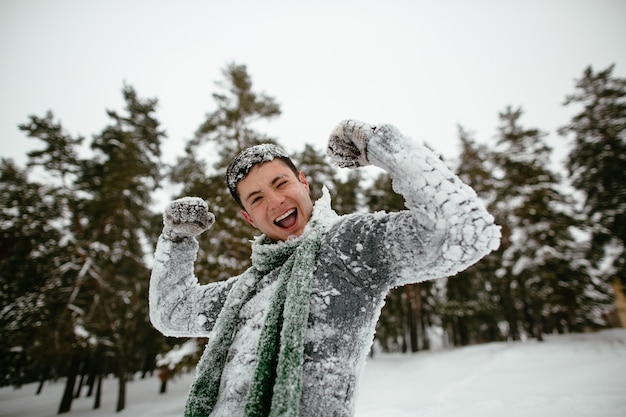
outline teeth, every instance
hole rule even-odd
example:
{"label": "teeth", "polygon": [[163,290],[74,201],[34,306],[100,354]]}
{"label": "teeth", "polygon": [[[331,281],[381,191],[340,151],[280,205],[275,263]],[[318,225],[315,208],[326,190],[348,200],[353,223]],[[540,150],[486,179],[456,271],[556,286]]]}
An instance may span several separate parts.
{"label": "teeth", "polygon": [[295,212],[295,208],[288,211],[274,220],[275,223],[279,222]]}

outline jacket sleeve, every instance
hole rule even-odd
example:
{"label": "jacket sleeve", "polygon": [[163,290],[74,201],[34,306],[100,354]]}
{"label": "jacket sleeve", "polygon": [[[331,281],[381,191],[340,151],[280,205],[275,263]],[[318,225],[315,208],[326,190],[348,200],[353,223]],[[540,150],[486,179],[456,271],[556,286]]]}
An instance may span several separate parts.
{"label": "jacket sleeve", "polygon": [[391,287],[454,275],[470,266],[499,246],[500,230],[472,188],[466,185],[429,149],[402,136],[395,130],[379,132],[368,144],[368,159],[374,165],[386,170],[392,178],[393,189],[404,197],[407,210],[393,213],[377,213],[347,217],[339,227],[343,242],[339,249],[348,269],[354,278],[363,281],[362,285]]}
{"label": "jacket sleeve", "polygon": [[155,328],[167,336],[182,337],[207,337],[211,331],[228,293],[236,277],[220,282],[203,285],[199,284],[194,273],[194,264],[198,248],[198,242],[193,238],[186,238],[178,242],[171,241],[161,236],[158,241],[154,258],[154,263],[151,276],[149,297],[150,319]]}

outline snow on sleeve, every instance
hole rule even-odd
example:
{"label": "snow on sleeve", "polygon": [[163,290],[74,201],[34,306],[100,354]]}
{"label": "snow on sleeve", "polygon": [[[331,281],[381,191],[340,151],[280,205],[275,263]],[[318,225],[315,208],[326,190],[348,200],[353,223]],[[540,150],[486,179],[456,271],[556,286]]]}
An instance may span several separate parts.
{"label": "snow on sleeve", "polygon": [[206,337],[212,328],[234,279],[200,286],[194,274],[194,263],[198,246],[197,240],[188,237],[180,242],[175,242],[165,239],[161,236],[157,244],[150,282],[149,298],[150,318],[154,327],[166,336],[181,337]]}
{"label": "snow on sleeve", "polygon": [[[429,255],[428,268],[422,263],[401,262],[404,268],[400,284],[420,281],[454,275],[476,262],[490,252],[498,248],[500,239],[500,230],[472,188],[465,184],[445,166],[443,162],[429,149],[406,138],[393,126],[384,125],[377,127],[376,133],[368,145],[368,157],[373,164],[387,170],[393,179],[393,190],[404,196],[406,206],[413,215],[413,219],[402,218],[403,224],[394,231],[390,240],[396,249],[392,253],[404,254],[411,253],[411,247],[418,240],[424,245],[420,250]],[[419,230],[422,236],[412,236],[405,229]]]}

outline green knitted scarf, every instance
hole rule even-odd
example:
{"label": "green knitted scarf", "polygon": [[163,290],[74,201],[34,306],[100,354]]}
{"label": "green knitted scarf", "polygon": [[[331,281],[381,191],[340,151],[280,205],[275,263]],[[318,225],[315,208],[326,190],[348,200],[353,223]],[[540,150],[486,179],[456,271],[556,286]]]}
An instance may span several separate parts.
{"label": "green knitted scarf", "polygon": [[315,267],[315,260],[321,238],[337,216],[330,208],[330,197],[324,188],[324,196],[316,203],[313,215],[302,236],[297,239],[272,244],[263,235],[253,242],[252,267],[239,277],[228,294],[225,304],[218,317],[211,337],[204,353],[197,366],[196,376],[191,388],[185,411],[185,417],[208,417],[212,411],[217,399],[222,374],[228,353],[238,322],[239,313],[243,305],[253,297],[259,280],[273,270],[280,268],[275,291],[272,296],[257,348],[257,366],[249,389],[245,410],[245,417],[257,417],[298,416],[302,384],[302,369],[304,357],[304,335],[307,324],[312,275]]}

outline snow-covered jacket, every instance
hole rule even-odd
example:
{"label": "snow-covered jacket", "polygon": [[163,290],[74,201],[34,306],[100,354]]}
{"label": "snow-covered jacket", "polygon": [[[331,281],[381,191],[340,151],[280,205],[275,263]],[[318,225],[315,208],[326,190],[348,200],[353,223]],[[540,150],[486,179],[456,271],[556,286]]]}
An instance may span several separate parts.
{"label": "snow-covered jacket", "polygon": [[[477,261],[499,245],[500,231],[472,189],[463,183],[428,149],[402,137],[392,145],[373,139],[368,146],[368,160],[391,174],[394,189],[405,197],[407,210],[399,212],[359,213],[337,217],[321,241],[311,285],[308,325],[306,330],[300,415],[310,417],[348,417],[353,415],[358,378],[373,340],[375,326],[388,291],[395,286],[454,275]],[[180,337],[208,337],[230,289],[239,276],[220,282],[200,286],[192,271],[199,243],[193,237],[176,242],[161,237],[157,245],[150,292],[151,323],[165,335]],[[274,270],[258,282],[256,293],[240,310],[238,331],[234,335],[222,376],[218,398],[211,416],[218,417],[242,416],[247,394],[256,363],[256,348],[268,305],[279,270]]]}

